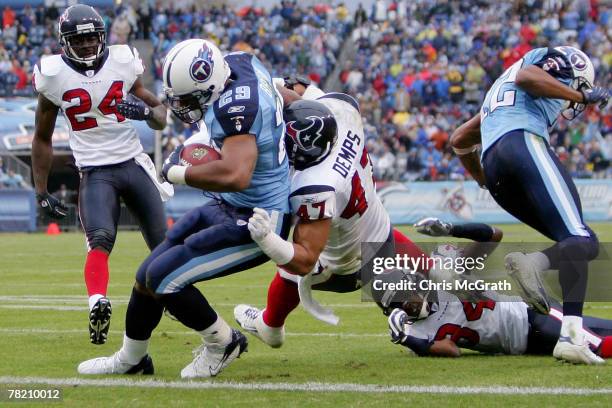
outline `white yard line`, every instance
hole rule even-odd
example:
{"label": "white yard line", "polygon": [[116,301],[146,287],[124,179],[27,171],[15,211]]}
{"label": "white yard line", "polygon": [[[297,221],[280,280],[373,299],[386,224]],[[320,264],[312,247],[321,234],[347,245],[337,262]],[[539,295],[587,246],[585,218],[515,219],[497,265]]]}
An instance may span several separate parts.
{"label": "white yard line", "polygon": [[[81,329],[57,329],[35,328],[0,328],[0,333],[7,335],[18,335],[41,334],[82,334],[87,333],[87,330]],[[286,335],[292,337],[347,337],[352,338],[377,337],[388,337],[388,335],[384,333],[352,333],[330,332],[287,332]],[[173,335],[200,335],[193,331],[171,331],[159,330],[153,333]],[[122,335],[124,331],[110,330],[109,333],[115,335]]]}
{"label": "white yard line", "polygon": [[423,394],[472,394],[531,395],[605,395],[612,394],[612,388],[597,389],[562,387],[478,386],[471,387],[445,386],[380,385],[370,384],[313,382],[303,383],[271,383],[251,383],[216,381],[186,381],[136,380],[122,378],[104,379],[64,378],[25,377],[1,376],[0,384],[15,384],[21,386],[38,384],[56,386],[126,387],[133,388],[192,389],[225,389],[246,391],[329,392],[362,393],[387,393],[406,394],[410,393]]}

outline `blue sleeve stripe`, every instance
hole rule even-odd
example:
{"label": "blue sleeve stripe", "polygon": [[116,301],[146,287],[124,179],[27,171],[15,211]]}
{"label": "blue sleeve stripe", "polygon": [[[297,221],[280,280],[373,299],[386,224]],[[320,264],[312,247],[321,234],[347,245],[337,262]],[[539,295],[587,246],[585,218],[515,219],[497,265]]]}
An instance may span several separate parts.
{"label": "blue sleeve stripe", "polygon": [[302,187],[291,193],[289,197],[300,195],[314,194],[323,192],[328,191],[335,191],[335,190],[332,186],[324,185],[312,185],[308,186]]}
{"label": "blue sleeve stripe", "polygon": [[356,99],[349,95],[343,93],[333,92],[325,95],[317,99],[322,99],[326,98],[337,99],[345,102],[351,104],[349,105],[353,106],[359,113],[360,111],[359,105]]}

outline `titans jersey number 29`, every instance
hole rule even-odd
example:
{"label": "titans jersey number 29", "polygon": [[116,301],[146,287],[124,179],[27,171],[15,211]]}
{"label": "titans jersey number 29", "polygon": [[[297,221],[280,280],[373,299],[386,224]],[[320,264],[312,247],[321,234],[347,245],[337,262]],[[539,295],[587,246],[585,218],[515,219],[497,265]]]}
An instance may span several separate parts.
{"label": "titans jersey number 29", "polygon": [[248,188],[239,192],[221,193],[221,197],[233,206],[252,208],[257,207],[289,213],[288,195],[289,191],[289,174],[284,142],[284,124],[282,114],[282,99],[273,85],[271,76],[261,62],[251,54],[239,52],[228,54],[225,58],[232,72],[231,81],[219,98],[206,113],[205,122],[212,140],[217,146],[222,147],[225,139],[234,135],[251,134],[255,136],[258,150],[257,162]]}
{"label": "titans jersey number 29", "polygon": [[520,69],[529,65],[534,65],[538,66],[563,83],[568,84],[573,80],[573,74],[571,66],[564,55],[557,50],[546,48],[539,48],[528,52],[525,56],[510,67],[499,77],[487,93],[481,109],[481,124],[482,146],[483,153],[500,138],[511,131],[521,129],[549,140],[548,128],[554,125],[557,118],[565,106],[565,101],[557,99],[534,97],[515,84],[516,77]]}

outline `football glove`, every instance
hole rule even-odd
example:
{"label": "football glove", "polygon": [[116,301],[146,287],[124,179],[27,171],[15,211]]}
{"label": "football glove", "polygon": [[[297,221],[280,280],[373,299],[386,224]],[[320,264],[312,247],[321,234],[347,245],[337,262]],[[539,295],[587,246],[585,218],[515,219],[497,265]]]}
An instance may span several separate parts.
{"label": "football glove", "polygon": [[440,236],[449,236],[452,228],[452,224],[444,222],[437,218],[433,217],[429,217],[421,220],[413,225],[419,233],[435,237]]}
{"label": "football glove", "polygon": [[68,211],[67,207],[58,199],[52,195],[47,192],[36,195],[37,200],[40,205],[47,215],[52,218],[59,219],[63,218],[67,215]]}
{"label": "football glove", "polygon": [[599,108],[602,109],[607,105],[609,97],[609,91],[602,87],[596,87],[589,89],[581,89],[580,91],[583,96],[583,103],[588,105],[593,104],[598,104]]}
{"label": "football glove", "polygon": [[161,175],[164,181],[171,182],[168,178],[168,173],[170,169],[174,166],[180,165],[180,161],[181,153],[184,148],[184,144],[180,144],[182,145],[177,146],[174,150],[167,158],[164,162],[162,169]]}
{"label": "football glove", "polygon": [[303,76],[294,74],[284,78],[285,87],[292,90],[294,89],[294,86],[300,84],[306,88],[310,85],[311,85],[311,81],[307,78]]}
{"label": "football glove", "polygon": [[402,344],[407,339],[407,335],[404,331],[404,327],[408,319],[408,315],[402,309],[396,308],[391,313],[388,318],[389,329],[391,340],[394,344]]}
{"label": "football glove", "polygon": [[149,106],[147,106],[144,102],[140,101],[131,101],[123,100],[117,103],[117,112],[127,118],[140,121],[144,120],[148,120],[153,118],[153,113]]}
{"label": "football glove", "polygon": [[271,220],[269,215],[267,211],[263,209],[259,208],[255,208],[253,214],[249,220],[248,224],[248,228],[250,232],[252,239],[257,242],[261,241],[271,230]]}

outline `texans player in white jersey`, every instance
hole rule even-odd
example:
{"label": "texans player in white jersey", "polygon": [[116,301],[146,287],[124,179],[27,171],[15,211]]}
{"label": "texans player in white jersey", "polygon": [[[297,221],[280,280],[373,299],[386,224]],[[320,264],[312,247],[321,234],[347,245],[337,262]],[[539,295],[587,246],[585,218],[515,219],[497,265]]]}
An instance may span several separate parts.
{"label": "texans player in white jersey", "polygon": [[270,229],[270,220],[266,213],[257,209],[248,222],[252,237],[279,267],[268,291],[267,305],[263,312],[249,305],[238,305],[234,310],[235,319],[245,329],[272,347],[280,347],[284,340],[284,321],[302,300],[306,309],[322,320],[336,324],[336,318],[313,302],[309,295],[311,289],[339,292],[353,292],[362,286],[361,265],[362,261],[361,244],[365,242],[384,243],[376,256],[394,255],[393,234],[389,217],[376,193],[372,175],[372,167],[365,147],[364,134],[358,104],[351,96],[340,93],[305,92],[317,100],[302,99],[296,93],[285,90],[281,91],[287,106],[284,111],[287,153],[294,170],[291,181],[290,205],[292,213],[297,219],[292,242],[285,241]]}
{"label": "texans player in white jersey", "polygon": [[[57,115],[61,110],[69,127],[70,144],[81,179],[79,191],[79,216],[86,235],[88,252],[84,272],[89,299],[89,329],[91,343],[105,344],[111,316],[111,305],[106,296],[109,277],[108,258],[114,246],[120,210],[120,197],[137,219],[149,250],[164,240],[165,224],[164,210],[160,193],[170,194],[172,187],[160,185],[157,181],[153,164],[143,150],[136,131],[130,120],[146,120],[151,128],[160,130],[166,126],[166,109],[156,97],[144,87],[139,77],[144,69],[137,52],[126,45],[106,46],[104,21],[94,8],[84,5],[75,5],[66,9],[59,20],[59,35],[64,54],[42,58],[34,69],[33,82],[38,95],[35,132],[32,148],[33,177],[38,201],[47,215],[57,219],[67,215],[67,208],[47,191],[47,181],[53,158],[52,137]],[[129,102],[124,99],[130,93],[143,102]]]}
{"label": "texans player in white jersey", "polygon": [[[548,315],[540,313],[523,302],[518,297],[503,299],[506,301],[482,300],[474,303],[460,300],[456,295],[445,291],[417,291],[412,292],[388,291],[383,297],[386,301],[379,304],[388,318],[391,338],[392,342],[407,347],[419,356],[432,356],[457,357],[461,355],[459,347],[487,353],[551,355],[560,335],[563,316],[560,304],[553,304]],[[593,352],[602,358],[612,358],[612,320],[585,316],[582,333]],[[399,269],[379,274],[379,278],[388,283],[398,283],[402,281],[412,281],[418,289],[419,274],[405,273]],[[489,293],[490,297],[501,298],[499,294]]]}

